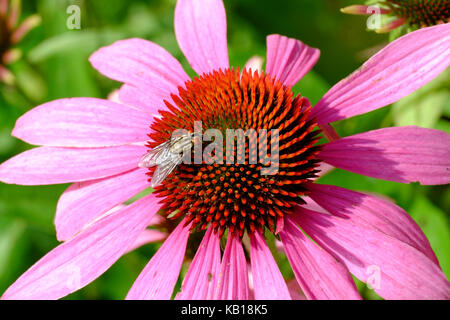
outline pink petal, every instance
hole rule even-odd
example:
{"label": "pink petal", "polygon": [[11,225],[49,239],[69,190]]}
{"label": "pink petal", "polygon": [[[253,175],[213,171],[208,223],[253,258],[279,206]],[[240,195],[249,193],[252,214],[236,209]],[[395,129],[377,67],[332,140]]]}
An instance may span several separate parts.
{"label": "pink petal", "polygon": [[[90,63],[100,72],[110,78],[127,84],[136,88],[140,95],[148,95],[159,99],[159,105],[163,106],[163,99],[167,99],[171,93],[178,93],[178,86],[184,86],[184,84],[189,78],[179,62],[169,53],[161,47],[151,42],[140,39],[128,39],[118,41],[109,46],[100,49],[90,56]],[[131,104],[127,99],[127,95],[120,95],[120,98],[124,103]],[[135,105],[144,110],[149,106]]]}
{"label": "pink petal", "polygon": [[84,149],[68,148],[46,147],[35,148],[24,152],[8,160],[0,165],[0,181],[11,184],[32,185],[44,185],[84,181],[102,178],[118,174],[136,168],[140,159],[147,149],[145,146],[119,146],[117,147]]}
{"label": "pink petal", "polygon": [[418,182],[424,185],[445,184],[450,183],[450,134],[437,130],[420,128],[411,126],[409,127],[397,127],[375,130],[347,137],[325,144],[319,157],[331,165],[353,172],[377,178],[405,183]]}
{"label": "pink petal", "polygon": [[318,172],[318,177],[315,179],[318,179],[323,176],[335,169],[335,167],[328,164],[324,162],[321,162],[319,166],[319,167],[316,168],[316,170],[320,170],[319,174]]}
{"label": "pink petal", "polygon": [[252,71],[252,72],[256,71],[261,72],[264,61],[265,60],[261,57],[256,55],[254,56],[252,56],[245,64],[244,69],[248,69]]}
{"label": "pink petal", "polygon": [[175,32],[179,46],[194,70],[200,75],[204,73],[208,73],[214,70],[225,69],[229,67],[227,43],[227,36],[226,15],[224,5],[222,0],[178,0],[175,11]]}
{"label": "pink petal", "polygon": [[156,86],[155,89],[172,92],[177,91],[177,87],[183,85],[189,78],[179,62],[168,52],[163,48],[156,44],[146,40],[136,38],[117,41],[109,46],[104,47],[93,53],[89,59],[92,64],[98,71],[112,79],[138,87],[148,89],[148,86]]}
{"label": "pink petal", "polygon": [[289,292],[292,298],[292,300],[307,300],[307,299],[304,295],[296,279],[295,279],[287,281],[287,285],[289,290]]}
{"label": "pink petal", "polygon": [[185,277],[182,286],[181,292],[177,295],[176,299],[183,300],[201,300],[212,299],[213,295],[214,285],[217,279],[216,278],[220,270],[220,261],[221,257],[220,242],[218,235],[214,233],[213,228],[208,228]]}
{"label": "pink petal", "polygon": [[78,236],[67,242],[60,245],[47,254],[27,271],[3,294],[2,299],[57,299],[65,296],[87,285],[107,270],[115,261],[119,259],[146,227],[158,209],[154,196],[150,195],[100,220]]}
{"label": "pink petal", "polygon": [[251,267],[253,279],[254,293],[256,300],[290,300],[291,298],[288,289],[281,273],[262,235],[257,232],[250,235],[250,243],[251,247],[250,254]]}
{"label": "pink petal", "polygon": [[100,147],[120,145],[148,140],[149,127],[152,121],[153,117],[124,105],[111,102],[106,100],[91,98],[68,98],[46,103],[33,109],[18,119],[12,135],[28,143],[38,145],[68,147]]}
{"label": "pink petal", "polygon": [[58,202],[55,219],[55,223],[58,241],[65,241],[71,238],[81,230],[86,225],[96,218],[100,216],[117,205],[122,203],[131,198],[149,186],[147,173],[148,169],[138,169],[120,175],[99,180],[89,181],[72,184],[61,196]]}
{"label": "pink petal", "polygon": [[293,86],[307,73],[312,69],[318,60],[320,55],[320,50],[308,46],[298,40],[275,34],[267,36],[267,57],[266,72],[279,80],[284,84],[288,86]]}
{"label": "pink petal", "polygon": [[391,21],[386,24],[375,30],[375,32],[380,33],[387,33],[403,25],[408,23],[408,19],[402,18],[396,18],[396,19]]}
{"label": "pink petal", "polygon": [[190,225],[185,226],[185,221],[181,221],[177,227],[173,231],[144,269],[139,276],[128,293],[126,299],[131,300],[166,300],[170,299],[179,274],[184,257],[188,238],[190,233],[189,229]]}
{"label": "pink petal", "polygon": [[309,195],[312,199],[329,212],[339,217],[350,220],[355,223],[377,230],[406,243],[416,248],[427,256],[437,264],[439,264],[427,238],[416,223],[403,209],[388,201],[375,197],[334,186],[314,184],[310,184],[308,188],[311,192]]}
{"label": "pink petal", "polygon": [[146,229],[141,233],[135,241],[126,251],[126,253],[128,253],[137,249],[147,244],[155,242],[161,242],[165,239],[166,239],[167,235],[166,233],[158,230],[148,229]]}
{"label": "pink petal", "polygon": [[307,209],[324,213],[329,214],[329,212],[319,205],[313,200],[309,197],[307,196],[303,196],[302,199],[307,203],[301,206]]}
{"label": "pink petal", "polygon": [[[119,99],[123,102],[136,107],[154,117],[158,115],[158,110],[163,110],[167,109],[166,105],[164,104],[164,100],[166,100],[175,106],[175,104],[169,94],[167,93],[163,95],[159,94],[155,94],[151,92],[148,92],[140,88],[130,85],[124,84],[119,91]],[[178,91],[173,92],[176,94]]]}
{"label": "pink petal", "polygon": [[229,234],[220,269],[220,273],[215,286],[215,291],[214,298],[221,300],[249,300],[249,290],[247,264],[241,242],[237,235]]}
{"label": "pink petal", "polygon": [[287,217],[285,220],[285,227],[280,234],[286,253],[292,267],[297,280],[308,299],[330,299],[334,300],[341,299],[361,299],[352,277],[346,267],[336,260],[328,253],[314,243],[304,235],[291,219]]}
{"label": "pink petal", "polygon": [[398,38],[372,57],[359,69],[333,87],[319,102],[311,113],[311,117],[316,117],[320,123],[332,122],[368,112],[390,104],[415,91],[433,79],[448,67],[450,63],[450,24],[448,23],[415,31]]}
{"label": "pink petal", "polygon": [[354,223],[350,220],[304,209],[299,207],[294,217],[296,221],[305,232],[317,243],[346,265],[350,272],[363,282],[369,282],[377,293],[385,299],[450,299],[450,285],[445,276],[436,264],[421,252],[405,243],[372,228]]}
{"label": "pink petal", "polygon": [[119,89],[113,89],[107,96],[107,100],[116,103],[122,104],[124,103],[120,100],[119,93]]}

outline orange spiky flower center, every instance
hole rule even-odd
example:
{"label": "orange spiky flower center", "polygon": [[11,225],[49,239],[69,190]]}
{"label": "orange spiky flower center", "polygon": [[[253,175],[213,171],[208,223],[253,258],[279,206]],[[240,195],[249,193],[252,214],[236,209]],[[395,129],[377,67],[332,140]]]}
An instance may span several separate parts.
{"label": "orange spiky flower center", "polygon": [[[199,77],[185,83],[185,88],[180,87],[178,95],[172,95],[173,102],[165,102],[169,110],[160,111],[161,117],[154,121],[148,147],[152,148],[171,139],[172,131],[179,129],[185,129],[193,133],[195,129],[194,121],[201,121],[203,132],[209,129],[217,129],[225,135],[228,129],[246,131],[252,129],[256,131],[267,130],[267,136],[247,137],[245,141],[245,159],[238,159],[238,144],[220,154],[215,154],[216,163],[209,163],[205,159],[199,164],[179,164],[176,168],[154,191],[161,198],[163,212],[170,218],[175,219],[185,217],[188,222],[192,222],[192,228],[200,231],[210,226],[221,235],[227,230],[242,237],[245,232],[262,232],[266,226],[271,232],[276,233],[282,228],[284,215],[290,213],[296,205],[305,203],[301,198],[307,191],[304,185],[317,175],[319,162],[316,156],[321,149],[315,144],[319,139],[319,130],[316,122],[309,118],[311,107],[307,99],[293,94],[290,88],[262,73],[229,69],[224,71],[219,70]],[[262,173],[262,169],[268,166],[270,161],[278,161],[278,170]],[[260,148],[256,154],[251,152],[252,146],[259,145],[262,139],[266,139],[265,154]],[[231,153],[240,163],[227,163],[226,157]],[[272,157],[272,142],[276,142],[278,157]],[[153,166],[148,172],[152,176],[155,170]],[[270,133],[276,129],[278,133],[278,137]],[[254,157],[259,159],[256,163],[251,161]],[[210,142],[202,142],[202,147]]]}

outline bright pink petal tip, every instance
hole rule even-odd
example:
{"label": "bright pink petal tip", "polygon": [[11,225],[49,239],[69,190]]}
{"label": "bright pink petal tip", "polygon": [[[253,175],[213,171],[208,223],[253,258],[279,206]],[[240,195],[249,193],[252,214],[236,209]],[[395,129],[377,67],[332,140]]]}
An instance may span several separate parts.
{"label": "bright pink petal tip", "polygon": [[388,45],[372,57],[359,69],[330,89],[313,109],[311,116],[316,118],[319,123],[329,123],[372,111],[390,104],[415,91],[436,77],[450,65],[450,23],[447,23],[414,31],[403,36]]}
{"label": "bright pink petal tip", "polygon": [[367,283],[382,297],[386,299],[404,299],[408,300],[437,299],[450,299],[450,284],[437,264],[417,249],[370,226],[355,223],[347,218],[343,218],[308,210],[298,207],[297,212],[292,216],[299,225],[313,240],[339,260],[343,262],[353,275],[362,281]]}
{"label": "bright pink petal tip", "polygon": [[424,185],[450,184],[450,134],[442,131],[408,126],[410,127],[400,127],[384,128],[366,132],[339,139],[324,145],[319,157],[329,164],[342,169],[372,177],[404,183],[419,182]]}
{"label": "bright pink petal tip", "polygon": [[213,228],[208,228],[199,247],[186,275],[183,281],[181,292],[176,297],[176,299],[183,300],[204,300],[213,298],[214,285],[217,281],[220,269],[221,258],[220,241],[218,235],[214,233]]}
{"label": "bright pink petal tip", "polygon": [[185,226],[185,221],[181,221],[166,240],[141,273],[128,293],[126,300],[167,300],[171,298],[174,287],[178,278],[182,263],[184,258],[189,233],[190,224]]}
{"label": "bright pink petal tip", "polygon": [[215,290],[214,299],[225,300],[249,300],[249,287],[247,263],[241,241],[237,236],[230,234],[228,237],[227,244],[222,259],[219,276],[215,285]]}
{"label": "bright pink petal tip", "polygon": [[352,277],[346,267],[338,261],[337,261],[327,252],[305,236],[290,218],[286,218],[284,230],[280,234],[286,253],[298,282],[308,299],[333,300],[350,299],[361,299]]}
{"label": "bright pink petal tip", "polygon": [[352,5],[340,9],[341,12],[346,14],[361,15],[370,15],[373,14],[369,12],[369,6],[365,5]]}
{"label": "bright pink petal tip", "polygon": [[11,184],[30,185],[43,185],[78,182],[103,178],[115,175],[137,168],[139,160],[147,151],[146,146],[125,146],[83,149],[75,148],[42,147],[36,148],[24,152],[8,160],[0,165],[0,181]]}
{"label": "bright pink petal tip", "polygon": [[178,86],[183,87],[185,82],[190,79],[179,62],[169,53],[163,48],[158,45],[146,40],[138,39],[127,39],[118,41],[109,46],[100,49],[92,54],[90,58],[91,64],[101,73],[110,78],[124,83],[128,86],[135,87],[134,93],[137,97],[121,93],[120,98],[123,102],[134,106],[151,113],[154,106],[153,104],[139,104],[135,101],[146,101],[145,96],[149,96],[154,97],[152,101],[156,103],[158,107],[164,107],[163,100],[170,98],[170,93],[178,93]]}
{"label": "bright pink petal tip", "polygon": [[227,30],[225,9],[222,0],[178,0],[175,11],[175,32],[179,46],[194,70],[200,75],[220,68],[225,69],[229,67],[227,43]]}
{"label": "bright pink petal tip", "polygon": [[87,285],[107,270],[116,260],[120,258],[133,243],[147,226],[158,209],[157,202],[154,196],[150,195],[100,220],[73,239],[60,245],[47,254],[27,271],[3,294],[2,299],[59,299]]}
{"label": "bright pink petal tip", "polygon": [[291,298],[289,291],[281,273],[264,239],[263,235],[257,232],[250,235],[250,258],[254,291],[254,298],[257,300],[290,300]]}
{"label": "bright pink petal tip", "polygon": [[267,38],[267,57],[266,72],[286,85],[291,86],[295,85],[302,77],[312,69],[318,60],[320,55],[320,50],[318,49],[312,48],[297,40],[278,35],[269,35]]}
{"label": "bright pink petal tip", "polygon": [[128,144],[148,140],[148,127],[154,117],[126,106],[106,100],[91,98],[68,98],[46,103],[31,110],[18,119],[12,135],[30,144],[61,147],[102,147]]}
{"label": "bright pink petal tip", "polygon": [[352,5],[341,9],[341,12],[346,14],[361,15],[386,14],[391,12],[391,10],[389,9],[372,6],[362,5]]}
{"label": "bright pink petal tip", "polygon": [[363,225],[380,231],[412,246],[423,253],[439,265],[438,261],[432,249],[428,240],[420,228],[410,216],[410,215],[401,208],[389,201],[380,198],[334,186],[328,185],[311,184],[308,188],[310,191],[309,196],[318,204],[334,215],[350,220],[355,223]]}

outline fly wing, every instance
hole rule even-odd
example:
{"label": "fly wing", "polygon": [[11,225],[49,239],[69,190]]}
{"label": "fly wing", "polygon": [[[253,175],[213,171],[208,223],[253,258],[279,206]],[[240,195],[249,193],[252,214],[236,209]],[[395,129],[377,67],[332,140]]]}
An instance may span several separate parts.
{"label": "fly wing", "polygon": [[166,141],[150,150],[150,151],[141,158],[138,166],[144,168],[146,168],[158,165],[166,161],[170,158],[170,141]]}
{"label": "fly wing", "polygon": [[172,157],[167,161],[163,163],[159,164],[154,173],[151,182],[151,187],[154,188],[162,183],[162,182],[182,161],[182,157],[183,156],[179,155],[176,157],[172,155]]}

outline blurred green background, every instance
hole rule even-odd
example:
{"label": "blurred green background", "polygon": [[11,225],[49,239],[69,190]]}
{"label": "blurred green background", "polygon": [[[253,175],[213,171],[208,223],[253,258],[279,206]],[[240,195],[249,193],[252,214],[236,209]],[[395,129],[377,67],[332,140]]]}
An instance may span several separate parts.
{"label": "blurred green background", "polygon": [[[95,71],[88,62],[89,55],[98,48],[123,38],[138,37],[159,43],[180,60],[190,75],[194,75],[177,45],[173,29],[173,14],[176,0],[100,0],[78,1],[54,0],[25,0],[21,19],[36,12],[42,17],[42,24],[25,37],[19,46],[24,51],[24,57],[10,67],[16,78],[16,86],[0,85],[0,162],[30,147],[9,135],[17,118],[32,107],[57,98],[84,96],[104,98],[120,84],[106,78]],[[389,36],[366,31],[364,17],[340,14],[339,8],[363,1],[325,0],[224,0],[227,12],[229,52],[231,65],[241,66],[255,53],[265,58],[265,38],[267,34],[277,33],[293,37],[321,50],[321,58],[314,69],[293,90],[307,97],[314,103],[335,83],[356,69],[371,55],[387,43]],[[41,257],[57,245],[53,221],[57,200],[67,185],[29,187],[0,184],[0,294],[19,276]],[[406,185],[373,179],[339,170],[335,170],[322,178],[321,182],[367,192],[377,192],[390,198],[409,212],[420,225],[428,237],[447,276],[450,276],[450,240],[448,220],[450,210],[450,189],[446,186],[422,186],[415,184]],[[421,90],[393,105],[337,124],[336,129],[343,136],[387,126],[412,124],[444,130],[450,133],[450,84],[448,71]],[[123,257],[101,277],[85,288],[67,297],[74,299],[122,299],[159,245],[148,245]],[[81,9],[81,30],[67,30],[67,6],[77,4]],[[277,259],[286,277],[293,277],[285,257],[277,255]],[[376,295],[363,284],[357,283],[365,299],[378,299]]]}

